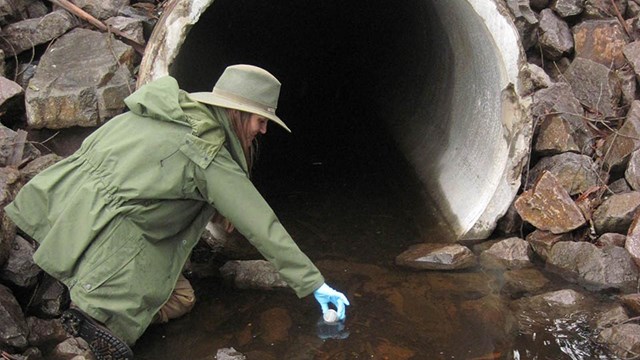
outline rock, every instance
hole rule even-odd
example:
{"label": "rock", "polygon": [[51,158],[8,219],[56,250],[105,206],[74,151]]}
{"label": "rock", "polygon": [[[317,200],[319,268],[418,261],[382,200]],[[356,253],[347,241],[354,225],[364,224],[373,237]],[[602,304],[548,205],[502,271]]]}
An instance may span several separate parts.
{"label": "rock", "polygon": [[549,284],[550,280],[538,270],[533,268],[528,268],[526,269],[519,269],[506,271],[504,274],[504,285],[500,292],[507,294],[512,297],[519,297],[527,293],[537,293]]}
{"label": "rock", "polygon": [[605,233],[598,237],[594,245],[601,247],[608,246],[615,246],[624,247],[626,240],[626,236],[622,234],[614,233]]}
{"label": "rock", "polygon": [[523,93],[522,95],[527,95],[532,93],[538,90],[543,88],[547,88],[553,84],[551,79],[542,68],[534,64],[528,63],[521,68],[520,77],[522,81]]}
{"label": "rock", "polygon": [[230,233],[224,230],[224,226],[221,222],[209,222],[203,235],[203,240],[210,246],[211,250],[214,254],[218,254],[224,257],[234,259],[258,259],[261,255],[253,245],[241,234],[235,230]]}
{"label": "rock", "polygon": [[29,330],[28,340],[30,345],[41,347],[47,349],[51,349],[56,345],[66,340],[69,336],[64,329],[59,319],[46,320],[31,316],[26,319]]}
{"label": "rock", "polygon": [[38,18],[44,16],[48,11],[47,7],[39,0],[0,0],[0,25],[5,26],[10,23],[26,19]]}
{"label": "rock", "polygon": [[522,219],[519,215],[513,203],[512,203],[507,210],[507,212],[499,220],[496,226],[497,233],[505,235],[509,235],[518,233],[521,229],[523,225]]}
{"label": "rock", "polygon": [[613,326],[621,323],[629,319],[628,315],[622,306],[617,305],[612,308],[604,311],[599,314],[597,314],[593,321],[590,327],[599,330]]}
{"label": "rock", "polygon": [[575,282],[588,289],[596,291],[610,289],[616,289],[628,292],[637,286],[638,276],[638,270],[631,257],[625,249],[614,246],[599,248],[589,242],[559,242],[553,246],[547,261],[547,269],[559,274],[568,281]]}
{"label": "rock", "polygon": [[216,355],[215,360],[246,360],[246,356],[239,352],[233,348],[226,348],[222,349],[218,349]]}
{"label": "rock", "polygon": [[627,10],[625,16],[626,19],[637,17],[640,13],[640,5],[638,4],[634,1],[629,1],[627,6]]}
{"label": "rock", "polygon": [[606,139],[605,143],[602,148],[603,160],[605,165],[605,169],[615,173],[622,169],[626,166],[631,154],[640,147],[640,101],[635,100],[632,104],[626,116],[623,124],[617,131],[610,134]]}
{"label": "rock", "polygon": [[103,20],[117,15],[120,9],[124,7],[129,5],[130,1],[128,0],[74,0],[74,4],[93,16],[101,20]]}
{"label": "rock", "polygon": [[8,217],[4,211],[4,207],[14,199],[19,187],[18,181],[19,177],[19,171],[10,167],[0,168],[0,253],[0,267],[3,267],[9,257],[17,229],[12,220]]}
{"label": "rock", "polygon": [[499,268],[514,269],[519,269],[533,266],[530,259],[532,252],[532,250],[528,243],[524,240],[516,237],[512,237],[498,242],[492,246],[487,250],[482,252],[480,256],[480,261],[483,267],[493,269]]}
{"label": "rock", "polygon": [[287,288],[287,284],[280,276],[273,265],[267,261],[263,260],[247,260],[245,261],[230,261],[220,268],[221,275],[225,280],[233,282],[237,288],[244,289],[252,289],[271,290],[277,288]]}
{"label": "rock", "polygon": [[26,183],[38,174],[50,166],[54,164],[63,159],[63,157],[53,153],[38,157],[32,161],[29,162],[25,167],[20,170],[20,179],[22,183]]}
{"label": "rock", "polygon": [[61,36],[71,29],[79,25],[78,20],[68,12],[64,10],[58,10],[47,14],[40,18],[23,20],[6,26],[2,30],[4,40],[0,43],[0,47],[4,52],[5,57],[13,56],[30,49],[37,45],[46,43]]}
{"label": "rock", "polygon": [[584,225],[586,221],[580,210],[553,174],[547,171],[543,171],[533,188],[524,192],[515,200],[515,206],[522,219],[530,223],[538,229],[550,231],[555,234],[565,233]]}
{"label": "rock", "polygon": [[640,296],[639,292],[634,294],[628,294],[620,296],[620,300],[621,300],[624,306],[629,312],[631,316],[635,317],[640,315]]}
{"label": "rock", "polygon": [[28,288],[31,287],[37,283],[41,270],[33,261],[33,255],[35,252],[35,247],[26,240],[20,236],[15,237],[8,259],[4,267],[0,272],[0,279],[8,281],[20,287]]}
{"label": "rock", "polygon": [[[626,11],[628,0],[617,0],[613,1],[609,0],[585,0],[585,8],[583,14],[584,18],[589,19],[614,18],[616,15],[616,7],[620,14],[624,14]],[[615,5],[613,4],[615,1]]]}
{"label": "rock", "polygon": [[[25,96],[28,124],[34,128],[44,128],[57,129],[78,126],[97,126],[123,111],[125,107],[124,98],[130,94],[134,88],[131,70],[136,55],[132,48],[106,34],[78,28],[61,37],[41,58],[35,77],[31,80]],[[85,71],[89,67],[93,71]]]}
{"label": "rock", "polygon": [[615,74],[619,79],[621,86],[622,95],[621,102],[621,107],[628,109],[631,105],[638,97],[638,92],[637,77],[635,71],[629,66],[625,65],[615,71]]}
{"label": "rock", "polygon": [[550,0],[529,0],[530,5],[532,9],[536,11],[540,11],[548,6],[550,2]]}
{"label": "rock", "polygon": [[628,230],[624,245],[624,247],[629,253],[637,265],[640,266],[640,212],[636,212],[634,216],[633,220]]}
{"label": "rock", "polygon": [[469,248],[456,244],[423,243],[412,246],[396,257],[395,261],[397,265],[418,269],[435,270],[454,270],[463,269],[475,266],[477,262],[476,257]]}
{"label": "rock", "polygon": [[584,0],[553,0],[550,7],[556,14],[563,18],[571,17],[580,14],[584,9]]}
{"label": "rock", "polygon": [[28,312],[43,318],[52,318],[59,317],[65,309],[69,306],[70,300],[68,292],[66,288],[61,282],[46,274],[45,273],[32,297],[29,306]]}
{"label": "rock", "polygon": [[623,178],[617,180],[612,182],[607,186],[610,193],[614,194],[618,194],[622,193],[631,192],[632,190],[627,181]]}
{"label": "rock", "polygon": [[65,360],[69,359],[74,360],[95,360],[95,358],[89,349],[87,343],[80,338],[69,338],[64,341],[58,344],[52,351],[49,355],[48,359],[53,360]]}
{"label": "rock", "polygon": [[606,118],[615,117],[619,117],[621,114],[620,104],[622,92],[620,80],[608,67],[588,59],[576,57],[564,73],[564,75],[567,81],[572,87],[575,97],[591,112]]}
{"label": "rock", "polygon": [[139,19],[121,16],[116,16],[106,20],[104,23],[120,31],[127,38],[131,40],[140,44],[144,45],[146,41],[145,40],[143,30],[143,21]]}
{"label": "rock", "polygon": [[581,22],[572,28],[575,46],[575,57],[585,58],[603,65],[608,68],[618,69],[626,63],[625,57],[623,53],[623,49],[627,43],[626,36],[622,27],[616,19],[609,20],[590,20]]}
{"label": "rock", "polygon": [[640,80],[640,41],[634,41],[629,43],[624,46],[622,51],[625,58],[631,66],[635,73],[636,77]]}
{"label": "rock", "polygon": [[562,57],[571,53],[574,46],[573,38],[569,27],[566,22],[559,17],[555,15],[551,9],[545,9],[540,12],[538,45],[540,46],[541,50],[546,57],[551,60],[558,60]]}
{"label": "rock", "polygon": [[11,291],[6,287],[0,284],[0,325],[0,348],[7,346],[23,349],[28,346],[28,327],[19,304],[14,297]]}
{"label": "rock", "polygon": [[582,116],[584,112],[580,103],[574,96],[570,86],[565,83],[557,83],[535,93],[534,100],[531,109],[532,116],[538,123],[534,146],[534,151],[539,155],[552,155],[568,151],[589,154],[593,145],[595,136]]}
{"label": "rock", "polygon": [[280,308],[273,308],[268,310],[267,310],[260,315],[260,327],[262,340],[267,344],[272,344],[286,341],[289,337],[289,331],[293,323],[286,309]]}
{"label": "rock", "polygon": [[26,141],[27,134],[24,130],[19,130],[16,132],[4,126],[0,125],[0,167],[12,166],[16,167],[20,164],[25,163],[41,155],[40,151],[32,144]]}
{"label": "rock", "polygon": [[593,224],[597,233],[602,234],[609,232],[613,232],[622,234],[626,234],[637,210],[640,206],[640,192],[634,191],[632,192],[612,195],[601,203],[595,210],[592,216]]}
{"label": "rock", "polygon": [[613,353],[621,358],[632,358],[640,354],[640,325],[629,323],[612,326],[602,330],[597,337],[597,342],[606,345],[611,349]]}
{"label": "rock", "polygon": [[631,153],[624,176],[624,178],[628,183],[629,187],[634,190],[640,191],[640,150],[636,150]]}
{"label": "rock", "polygon": [[[594,162],[589,156],[567,152],[553,156],[541,158],[538,162],[530,171],[529,176],[533,179],[539,178],[543,171],[548,171],[554,175],[564,189],[571,195],[581,194],[590,188],[597,185],[600,179],[598,166]],[[530,189],[533,186],[529,186],[526,190]]]}
{"label": "rock", "polygon": [[537,30],[539,21],[536,14],[532,10],[527,1],[511,0],[507,0],[506,3],[513,16],[513,21],[520,36],[521,43],[526,51],[536,44],[538,37]]}
{"label": "rock", "polygon": [[0,119],[3,119],[5,123],[10,119],[17,116],[18,113],[22,113],[24,110],[24,89],[18,84],[0,75]]}
{"label": "rock", "polygon": [[571,233],[556,234],[546,231],[537,229],[527,235],[526,240],[529,243],[536,254],[546,261],[548,257],[548,254],[553,246],[558,242],[563,241],[572,241],[573,239]]}

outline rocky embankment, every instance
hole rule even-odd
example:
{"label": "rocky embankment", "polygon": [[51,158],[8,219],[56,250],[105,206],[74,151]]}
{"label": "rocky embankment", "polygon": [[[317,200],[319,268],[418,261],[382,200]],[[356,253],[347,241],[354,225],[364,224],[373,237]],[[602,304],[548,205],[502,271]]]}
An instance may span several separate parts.
{"label": "rocky embankment", "polygon": [[[511,13],[529,59],[521,71],[526,93],[532,100],[530,110],[535,133],[521,191],[497,228],[495,238],[479,243],[417,245],[397,257],[397,264],[414,268],[443,271],[478,267],[504,270],[505,287],[513,298],[512,308],[517,315],[535,313],[537,308],[562,312],[571,307],[590,308],[583,295],[569,289],[544,292],[547,281],[538,269],[544,268],[593,293],[613,294],[608,312],[593,315],[593,340],[610,348],[611,352],[625,358],[640,355],[640,326],[632,319],[640,314],[640,127],[640,99],[637,88],[640,75],[640,0],[508,0],[501,3]],[[0,73],[0,190],[0,206],[5,206],[29,179],[73,150],[80,138],[125,109],[122,99],[133,91],[142,49],[163,8],[163,1],[89,0],[75,1],[88,15],[41,0],[0,0]],[[36,244],[19,235],[13,223],[1,214],[0,257],[0,359],[91,359],[83,342],[66,336],[57,319],[69,302],[64,286],[47,276],[31,261]],[[249,274],[252,264],[231,262],[222,269],[223,276],[250,279],[236,286],[283,286],[272,272],[258,283]],[[229,237],[220,242],[208,232],[203,242],[232,258],[247,258]],[[208,254],[199,267],[196,260],[195,270],[210,269]],[[264,263],[257,263],[260,274],[265,275]],[[106,24],[111,26],[109,33],[98,29]]]}

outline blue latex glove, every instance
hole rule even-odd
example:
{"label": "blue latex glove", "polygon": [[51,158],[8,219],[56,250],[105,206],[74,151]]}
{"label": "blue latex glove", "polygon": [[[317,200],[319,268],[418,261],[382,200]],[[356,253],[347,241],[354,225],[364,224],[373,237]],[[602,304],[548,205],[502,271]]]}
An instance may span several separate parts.
{"label": "blue latex glove", "polygon": [[321,287],[314,291],[314,296],[320,305],[321,306],[323,315],[329,310],[329,303],[333,304],[336,308],[338,315],[339,320],[344,320],[346,317],[346,306],[351,305],[345,295],[337,291],[330,287],[324,282]]}

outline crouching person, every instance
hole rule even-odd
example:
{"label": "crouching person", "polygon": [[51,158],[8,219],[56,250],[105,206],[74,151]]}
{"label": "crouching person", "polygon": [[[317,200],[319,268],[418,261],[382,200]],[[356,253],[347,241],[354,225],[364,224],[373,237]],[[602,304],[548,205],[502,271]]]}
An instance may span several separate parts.
{"label": "crouching person", "polygon": [[40,244],[33,260],[46,272],[66,284],[69,289],[72,305],[61,318],[67,332],[85,339],[98,360],[134,358],[130,348],[153,321],[163,322],[189,311],[194,305],[193,289],[180,272],[209,221],[216,212],[223,216],[269,260],[299,297],[314,294],[324,313],[332,303],[343,320],[348,300],[344,295],[328,286],[318,269],[300,250],[250,180],[249,175],[253,160],[254,141],[258,135],[266,133],[268,121],[272,121],[287,130],[285,123],[275,114],[280,88],[278,80],[265,70],[251,65],[235,65],[227,68],[210,92],[190,93],[180,90],[175,79],[167,76],[148,83],[124,100],[129,111],[107,122],[86,139],[78,151],[42,172],[23,187],[12,203],[4,209],[20,229]]}

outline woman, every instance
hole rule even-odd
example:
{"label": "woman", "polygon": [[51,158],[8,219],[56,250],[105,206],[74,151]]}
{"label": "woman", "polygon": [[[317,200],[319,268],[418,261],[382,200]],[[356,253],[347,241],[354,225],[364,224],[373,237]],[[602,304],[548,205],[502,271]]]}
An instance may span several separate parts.
{"label": "woman", "polygon": [[340,320],[345,318],[345,306],[350,304],[343,294],[330,288],[316,267],[299,249],[249,179],[252,157],[252,142],[259,133],[265,134],[268,119],[289,130],[275,113],[280,89],[279,81],[263,69],[248,65],[234,65],[226,69],[211,92],[187,93],[179,89],[175,78],[163,77],[146,85],[124,100],[130,111],[111,120],[87,138],[77,152],[42,172],[28,183],[5,210],[19,228],[40,243],[33,259],[42,269],[68,286],[73,306],[62,315],[63,324],[72,335],[84,337],[98,359],[131,359],[132,355],[130,348],[154,319],[162,321],[190,310],[193,305],[193,291],[181,271],[191,251],[198,241],[207,223],[214,215],[223,216],[269,260],[300,298],[313,293],[325,313],[331,303],[337,308]]}

